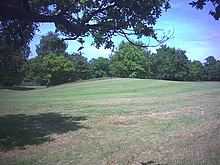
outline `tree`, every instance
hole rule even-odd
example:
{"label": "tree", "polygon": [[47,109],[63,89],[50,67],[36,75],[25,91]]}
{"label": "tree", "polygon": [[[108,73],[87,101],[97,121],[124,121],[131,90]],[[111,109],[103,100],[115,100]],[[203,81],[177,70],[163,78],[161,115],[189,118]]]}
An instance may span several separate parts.
{"label": "tree", "polygon": [[187,79],[191,81],[199,81],[203,80],[204,74],[204,70],[205,72],[203,64],[199,61],[192,61],[194,62],[189,62],[189,68],[188,77]]}
{"label": "tree", "polygon": [[110,60],[108,58],[100,57],[98,59],[94,59],[94,58],[90,60],[90,64],[91,76],[94,78],[106,77],[110,76],[110,67],[109,69],[110,64]]}
{"label": "tree", "polygon": [[75,70],[75,66],[71,60],[67,57],[62,55],[58,55],[50,54],[51,55],[37,57],[28,61],[28,63],[25,68],[26,74],[25,81],[31,81],[37,84],[50,86],[51,85],[56,85],[72,81],[72,74]]}
{"label": "tree", "polygon": [[[150,52],[147,51],[140,47],[138,47],[129,43],[130,42],[122,42],[119,46],[118,50],[112,55],[111,59],[111,63],[110,68],[112,76],[126,78],[124,77],[137,78],[150,78],[152,74],[151,71],[150,67],[151,63],[149,57]],[[136,43],[140,45],[143,43]]]}
{"label": "tree", "polygon": [[22,79],[23,75],[21,71],[22,66],[25,62],[30,54],[30,50],[27,44],[28,42],[29,44],[31,37],[32,39],[32,34],[30,34],[28,29],[32,29],[34,27],[30,26],[32,25],[26,24],[22,21],[17,20],[15,21],[1,21],[0,24],[0,85],[3,86],[11,86],[20,83]]}
{"label": "tree", "polygon": [[207,67],[210,67],[216,64],[217,61],[214,56],[210,56],[206,58],[205,61],[204,65]]}
{"label": "tree", "polygon": [[45,85],[47,82],[47,80],[42,79],[41,73],[42,74],[43,74],[41,69],[41,65],[42,65],[41,61],[39,57],[35,57],[35,58],[30,59],[24,64],[22,70],[23,68],[24,77],[22,81],[22,85],[28,85],[26,86],[37,85]]}
{"label": "tree", "polygon": [[162,45],[158,50],[157,48],[157,53],[155,54],[151,57],[152,61],[152,65],[153,77],[157,79],[176,80],[185,80],[187,79],[188,69],[188,61],[189,63],[187,56],[185,55],[186,51],[178,49],[168,47],[167,45]]}
{"label": "tree", "polygon": [[81,54],[76,53],[69,56],[69,57],[74,64],[75,66],[75,71],[73,73],[73,80],[82,80],[89,79],[90,77],[90,71],[89,64],[86,57],[85,57]]}
{"label": "tree", "polygon": [[204,65],[205,69],[205,80],[209,80],[213,81],[214,80],[220,80],[220,61],[218,61],[213,57],[215,56],[210,56],[206,58],[205,61]]}
{"label": "tree", "polygon": [[[157,35],[158,31],[153,28],[157,20],[161,15],[163,11],[169,9],[170,7],[168,0],[156,0],[152,1],[146,0],[126,0],[121,1],[117,0],[71,0],[64,0],[60,1],[54,0],[46,0],[42,1],[36,0],[3,0],[0,4],[0,21],[4,20],[8,21],[15,20],[20,20],[36,25],[40,23],[50,22],[54,23],[56,27],[56,31],[68,37],[68,39],[80,39],[80,37],[91,36],[94,38],[94,44],[98,47],[104,44],[106,48],[111,48],[113,45],[112,37],[119,34],[129,40],[129,36],[135,35],[139,38],[144,37],[142,36],[150,37],[156,40],[159,44],[169,39],[169,36],[164,36],[158,39]],[[30,29],[29,32],[34,32],[34,29]]]}
{"label": "tree", "polygon": [[67,45],[63,40],[58,37],[58,35],[52,32],[50,32],[46,35],[41,37],[40,44],[36,46],[36,51],[39,56],[43,56],[47,55],[52,54],[60,55],[65,54],[65,50],[67,49]]}
{"label": "tree", "polygon": [[[37,84],[44,85],[48,82],[48,85],[55,85],[70,81],[72,77],[71,76],[69,71],[71,71],[75,70],[75,69],[72,62],[67,58],[68,54],[65,51],[67,47],[67,44],[62,40],[58,37],[58,35],[52,32],[50,32],[46,35],[41,37],[40,44],[35,47],[37,47],[36,51],[37,51],[38,56],[34,59],[29,60],[27,65],[24,66],[23,70],[26,74],[26,75],[23,81],[26,83],[28,82],[32,84]],[[56,57],[51,57],[54,55]],[[60,62],[60,64],[57,63]]]}
{"label": "tree", "polygon": [[215,65],[215,79],[216,81],[220,81],[220,62],[219,59]]}
{"label": "tree", "polygon": [[194,1],[190,3],[191,6],[196,8],[202,10],[207,3],[210,2],[212,4],[213,8],[213,9],[210,10],[209,14],[211,14],[215,20],[219,20],[220,16],[220,0],[196,0],[198,1]]}

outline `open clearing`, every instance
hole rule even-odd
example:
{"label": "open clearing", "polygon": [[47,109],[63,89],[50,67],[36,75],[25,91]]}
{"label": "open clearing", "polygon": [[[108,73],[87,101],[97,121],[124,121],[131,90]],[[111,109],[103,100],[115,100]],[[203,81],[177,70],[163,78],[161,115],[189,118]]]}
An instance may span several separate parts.
{"label": "open clearing", "polygon": [[23,90],[19,88],[15,90],[9,89],[0,89],[0,164],[40,164],[63,165],[80,164],[84,165],[93,164],[110,164],[114,165],[149,164],[220,164],[220,82],[178,82],[154,80],[124,79],[108,79],[106,80],[93,81],[78,83],[72,83],[49,88],[30,90]]}

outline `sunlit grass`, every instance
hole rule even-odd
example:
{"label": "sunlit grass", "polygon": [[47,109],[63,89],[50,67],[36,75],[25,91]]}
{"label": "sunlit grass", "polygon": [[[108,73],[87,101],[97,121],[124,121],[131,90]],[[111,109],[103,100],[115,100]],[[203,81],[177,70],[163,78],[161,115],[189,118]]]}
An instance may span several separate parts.
{"label": "sunlit grass", "polygon": [[[154,80],[124,79],[108,79],[97,81],[66,84],[54,87],[27,91],[11,90],[6,89],[0,90],[0,115],[1,133],[0,146],[2,151],[0,153],[0,164],[56,164],[58,163],[67,164],[135,164],[151,161],[162,164],[219,164],[220,158],[220,89],[220,83],[216,82],[178,82]],[[33,138],[28,140],[24,139],[29,137]],[[33,128],[36,132],[33,135]],[[42,129],[47,125],[47,129]],[[8,129],[12,133],[7,133]]]}

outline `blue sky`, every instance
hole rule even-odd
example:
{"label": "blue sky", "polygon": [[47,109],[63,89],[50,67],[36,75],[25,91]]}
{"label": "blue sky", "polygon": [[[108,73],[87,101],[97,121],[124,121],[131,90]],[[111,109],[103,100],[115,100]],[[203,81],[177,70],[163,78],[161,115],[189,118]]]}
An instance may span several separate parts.
{"label": "blue sky", "polygon": [[[173,38],[164,43],[171,47],[179,48],[187,51],[186,54],[190,60],[200,60],[202,63],[207,56],[213,56],[220,61],[219,42],[220,44],[220,20],[218,21],[215,20],[208,14],[210,9],[210,5],[205,6],[204,10],[197,10],[189,5],[190,0],[170,0],[172,6],[171,9],[163,13],[161,17],[159,18],[155,27],[158,29],[164,29],[165,32],[173,31],[175,28]],[[92,38],[88,37],[84,46],[83,53],[88,59],[102,57],[109,57],[111,51],[107,49],[101,48],[97,49],[93,46],[91,46]],[[32,53],[31,57],[36,56],[35,47],[36,44],[39,44],[41,35],[44,35],[50,31],[55,31],[55,28],[53,24],[46,23],[40,26],[40,31],[36,33],[36,34],[30,45]],[[67,41],[68,45],[67,52],[71,53],[76,52],[81,45],[75,41]],[[116,47],[124,39],[120,37],[115,37],[114,39]],[[156,48],[148,48],[154,53],[158,47]],[[142,42],[148,43],[148,39],[142,39]]]}

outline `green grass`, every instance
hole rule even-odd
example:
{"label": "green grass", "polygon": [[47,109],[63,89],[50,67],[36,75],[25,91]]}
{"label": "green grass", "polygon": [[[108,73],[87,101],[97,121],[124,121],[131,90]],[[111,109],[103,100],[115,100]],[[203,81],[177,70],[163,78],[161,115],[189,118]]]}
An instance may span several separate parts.
{"label": "green grass", "polygon": [[108,79],[102,80],[66,84],[54,87],[46,88],[40,88],[33,90],[26,90],[19,88],[15,90],[11,89],[0,89],[0,164],[84,164],[140,164],[140,162],[147,162],[152,161],[156,164],[220,164],[220,82],[179,82],[155,80],[123,79]]}

